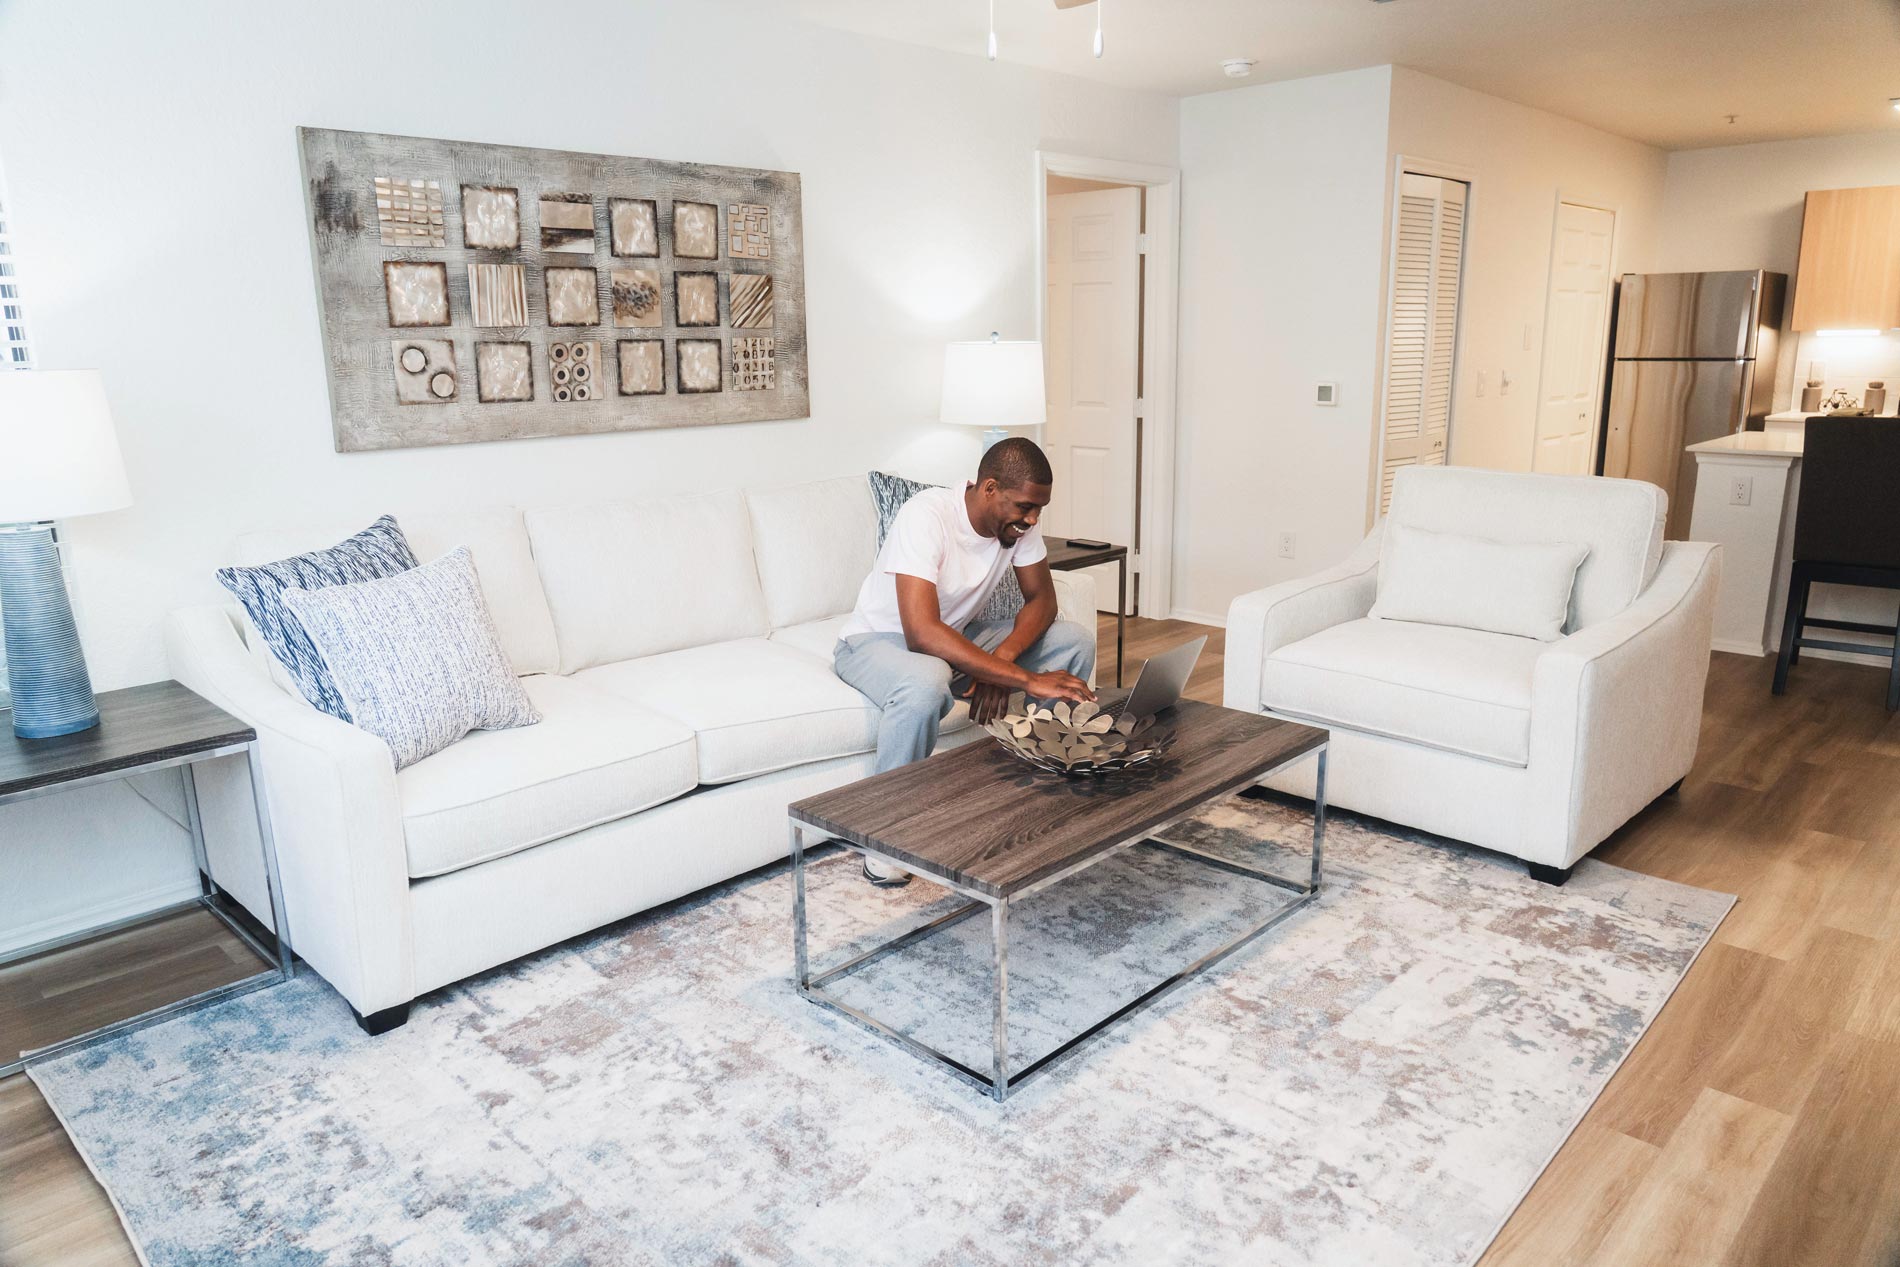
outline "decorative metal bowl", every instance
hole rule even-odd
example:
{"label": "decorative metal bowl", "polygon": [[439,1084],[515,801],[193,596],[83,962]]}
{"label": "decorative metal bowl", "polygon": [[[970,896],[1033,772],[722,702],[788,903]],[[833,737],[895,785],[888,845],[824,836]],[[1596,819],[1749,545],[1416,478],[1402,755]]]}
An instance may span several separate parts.
{"label": "decorative metal bowl", "polygon": [[1069,777],[1096,777],[1117,773],[1152,761],[1166,749],[1170,737],[1156,730],[1154,716],[1116,716],[1102,712],[1097,704],[1059,702],[1047,707],[1018,692],[1011,695],[1006,714],[985,724],[988,731],[1013,755],[1039,769]]}

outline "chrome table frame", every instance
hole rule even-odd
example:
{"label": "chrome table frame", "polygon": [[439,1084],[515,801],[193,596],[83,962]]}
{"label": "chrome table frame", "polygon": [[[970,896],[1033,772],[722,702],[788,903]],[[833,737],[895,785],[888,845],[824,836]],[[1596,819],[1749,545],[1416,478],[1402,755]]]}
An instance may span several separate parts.
{"label": "chrome table frame", "polygon": [[[794,983],[799,996],[841,1015],[952,1073],[1000,1102],[1022,1086],[1051,1069],[1110,1026],[1166,997],[1190,978],[1234,954],[1314,900],[1321,893],[1325,816],[1326,743],[1251,778],[1250,787],[1307,757],[1317,754],[1310,878],[1301,882],[1159,838],[1158,834],[1214,802],[1204,800],[1153,830],[1137,833],[1005,897],[989,896],[933,875],[917,874],[970,900],[966,904],[814,976],[808,946],[805,833],[820,830],[793,817],[790,826],[794,887]],[[1014,1073],[1008,1059],[1008,916],[1012,905],[1138,844],[1148,844],[1219,869],[1262,881],[1298,895],[1262,921],[1167,978]],[[988,1072],[974,1068],[848,1004],[824,990],[824,986],[864,968],[881,957],[983,912],[987,907],[991,920],[993,1001],[992,1066]],[[907,870],[905,863],[877,849],[831,837],[845,849],[878,860],[888,866]]]}
{"label": "chrome table frame", "polygon": [[[0,795],[2,805],[178,766],[201,891],[197,898],[18,949],[0,957],[0,967],[198,907],[208,911],[272,968],[26,1053],[0,1065],[0,1078],[15,1073],[32,1065],[203,1007],[294,978],[277,858],[262,775],[258,743],[252,740]],[[245,756],[265,866],[275,950],[267,947],[218,903],[219,889],[210,876],[194,769],[197,762],[241,753]]]}

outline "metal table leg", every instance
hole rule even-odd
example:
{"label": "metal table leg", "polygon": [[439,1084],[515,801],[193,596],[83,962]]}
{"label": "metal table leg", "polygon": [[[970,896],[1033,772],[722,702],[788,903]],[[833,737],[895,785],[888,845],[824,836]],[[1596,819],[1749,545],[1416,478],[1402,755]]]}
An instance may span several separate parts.
{"label": "metal table leg", "polygon": [[1124,551],[1118,561],[1117,643],[1116,687],[1120,688],[1123,684],[1125,634],[1127,575],[1127,555]]}
{"label": "metal table leg", "polygon": [[1007,1033],[1007,918],[1009,904],[1007,900],[998,900],[992,909],[994,1018],[993,1023],[993,1076],[991,1096],[999,1102],[1007,1097],[1009,1084]]}

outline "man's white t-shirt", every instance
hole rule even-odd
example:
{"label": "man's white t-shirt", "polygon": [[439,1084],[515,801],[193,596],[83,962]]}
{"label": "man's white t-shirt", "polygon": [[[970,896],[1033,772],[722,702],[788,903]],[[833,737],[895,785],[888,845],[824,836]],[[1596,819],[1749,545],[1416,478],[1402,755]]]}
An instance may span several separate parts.
{"label": "man's white t-shirt", "polygon": [[976,617],[1010,568],[1032,565],[1048,555],[1039,526],[1032,527],[1012,548],[1005,548],[998,539],[981,536],[969,521],[962,488],[931,488],[916,493],[901,507],[890,528],[874,568],[861,587],[854,612],[840,634],[847,638],[868,633],[901,633],[903,629],[897,601],[896,575],[915,576],[936,585],[942,621],[958,631]]}

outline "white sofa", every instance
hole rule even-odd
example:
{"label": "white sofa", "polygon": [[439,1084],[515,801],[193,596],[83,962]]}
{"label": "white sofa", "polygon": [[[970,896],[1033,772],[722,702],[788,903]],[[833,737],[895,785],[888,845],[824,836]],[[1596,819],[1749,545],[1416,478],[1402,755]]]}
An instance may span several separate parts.
{"label": "white sofa", "polygon": [[[1242,595],[1228,611],[1224,703],[1322,725],[1331,731],[1326,791],[1331,804],[1524,858],[1538,878],[1561,884],[1573,863],[1690,771],[1697,745],[1720,558],[1718,545],[1663,541],[1666,494],[1641,481],[1512,474],[1461,468],[1411,467],[1398,471],[1389,513],[1345,563],[1307,578]],[[1370,618],[1386,524],[1510,541],[1585,543],[1590,548],[1576,576],[1563,637],[1553,642],[1433,625]],[[1310,763],[1272,786],[1310,798],[1314,776]]]}
{"label": "white sofa", "polygon": [[[862,475],[788,487],[613,504],[397,517],[420,559],[468,545],[505,648],[544,720],[533,727],[477,733],[398,773],[383,742],[308,705],[248,630],[236,605],[197,606],[170,613],[166,644],[176,678],[258,729],[292,948],[343,995],[371,1033],[401,1023],[417,995],[788,855],[787,803],[869,774],[878,718],[874,706],[833,674],[830,650],[875,557],[876,511]],[[212,876],[254,912],[269,913],[252,827],[246,834],[242,770],[222,767],[200,779]],[[260,563],[337,542],[361,524],[251,534],[239,540],[233,562]],[[1094,588],[1086,575],[1057,573],[1060,614],[1094,628]],[[945,724],[946,745],[979,736],[961,706]]]}

